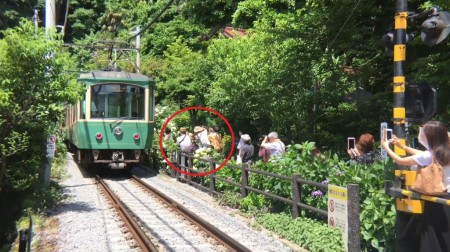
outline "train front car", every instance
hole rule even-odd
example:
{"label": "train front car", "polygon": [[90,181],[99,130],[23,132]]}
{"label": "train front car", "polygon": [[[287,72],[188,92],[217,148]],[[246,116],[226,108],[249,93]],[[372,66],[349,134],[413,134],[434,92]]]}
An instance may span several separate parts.
{"label": "train front car", "polygon": [[69,141],[76,151],[76,158],[80,163],[91,164],[106,164],[113,169],[123,169],[130,163],[141,163],[145,157],[146,150],[150,149],[153,136],[154,122],[154,94],[155,82],[150,78],[140,74],[121,72],[98,71],[80,74],[78,81],[86,86],[87,90],[82,100],[75,106],[68,110],[66,117]]}

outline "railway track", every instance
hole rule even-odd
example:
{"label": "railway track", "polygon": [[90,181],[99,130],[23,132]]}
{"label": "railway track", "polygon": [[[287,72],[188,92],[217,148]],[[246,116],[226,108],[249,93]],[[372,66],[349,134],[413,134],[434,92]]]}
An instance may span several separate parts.
{"label": "railway track", "polygon": [[97,175],[96,178],[103,189],[123,220],[141,248],[145,251],[251,251],[229,236],[198,216],[188,209],[134,175],[129,179],[103,179]]}

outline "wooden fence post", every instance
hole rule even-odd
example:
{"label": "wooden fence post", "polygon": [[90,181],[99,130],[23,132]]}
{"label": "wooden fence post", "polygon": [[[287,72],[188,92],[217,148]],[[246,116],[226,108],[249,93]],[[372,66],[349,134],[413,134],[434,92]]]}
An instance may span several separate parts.
{"label": "wooden fence post", "polygon": [[298,174],[293,174],[292,177],[292,217],[295,218],[299,217],[301,212],[301,208],[296,204],[301,202],[301,183],[297,180],[300,179],[300,175]]}
{"label": "wooden fence post", "polygon": [[[214,195],[216,181],[215,178],[215,172],[214,172],[209,175],[210,181],[209,187],[210,195]],[[211,159],[211,165],[210,167],[212,172],[216,167],[216,164],[214,159]]]}
{"label": "wooden fence post", "polygon": [[157,149],[150,149],[153,151],[149,151],[150,158],[152,159],[152,163],[153,169],[158,170],[159,170],[160,167],[158,163],[157,153]]}
{"label": "wooden fence post", "polygon": [[347,204],[348,210],[348,252],[354,252],[361,251],[360,223],[360,202],[359,189],[359,185],[355,184],[347,184],[348,194],[348,206]]}
{"label": "wooden fence post", "polygon": [[[189,160],[192,162],[188,162],[188,168],[185,168],[184,171],[190,173],[191,173],[191,172],[193,168],[193,158],[189,157]],[[189,184],[191,184],[192,178],[192,176],[186,174],[185,177],[186,175]]]}
{"label": "wooden fence post", "polygon": [[[179,166],[176,159],[177,159],[178,153],[177,151],[173,151],[172,154],[172,164],[173,162],[174,166],[179,167]],[[177,181],[179,181],[180,174],[177,170],[173,169],[174,174]]]}
{"label": "wooden fence post", "polygon": [[245,169],[248,169],[249,165],[248,163],[243,163],[241,167],[241,197],[244,198],[248,195],[248,191],[246,188],[248,185],[248,171]]}

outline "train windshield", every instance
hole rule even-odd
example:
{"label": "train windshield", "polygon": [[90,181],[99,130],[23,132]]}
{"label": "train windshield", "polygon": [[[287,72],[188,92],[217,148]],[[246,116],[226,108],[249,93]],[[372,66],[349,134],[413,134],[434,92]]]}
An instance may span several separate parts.
{"label": "train windshield", "polygon": [[102,84],[100,85],[95,85],[91,87],[91,118],[108,118],[133,119],[144,119],[145,113],[145,89],[137,86],[126,84]]}

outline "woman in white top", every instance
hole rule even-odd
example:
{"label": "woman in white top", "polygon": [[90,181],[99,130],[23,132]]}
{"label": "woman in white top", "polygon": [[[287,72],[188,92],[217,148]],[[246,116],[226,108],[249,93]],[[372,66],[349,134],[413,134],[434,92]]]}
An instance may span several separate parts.
{"label": "woman in white top", "polygon": [[[447,189],[450,194],[450,148],[448,142],[449,140],[447,130],[444,124],[436,121],[430,121],[420,128],[418,139],[419,141],[427,150],[423,151],[417,150],[401,144],[395,136],[391,139],[383,141],[382,145],[389,155],[397,164],[405,166],[412,166],[416,165],[424,167],[430,165],[433,157],[442,165],[444,173],[444,184],[447,188]],[[411,156],[401,157],[391,150],[388,143],[392,143],[400,148],[404,149]]]}
{"label": "woman in white top", "polygon": [[[418,140],[427,150],[423,151],[417,150],[404,145],[394,136],[392,139],[383,139],[382,145],[389,155],[397,164],[405,166],[429,166],[432,162],[433,158],[443,167],[444,175],[443,183],[448,188],[447,191],[450,192],[450,155],[449,138],[446,126],[442,123],[435,121],[430,121],[420,128]],[[400,230],[401,234],[410,233],[415,233],[418,237],[413,237],[405,235],[397,235],[397,251],[450,251],[450,206],[428,201],[424,201],[424,211],[422,215],[411,218],[415,223],[410,223],[403,226],[404,230]],[[405,150],[411,156],[401,157],[391,150],[389,144],[391,143]],[[413,226],[416,230],[413,232],[406,230],[408,226]],[[409,248],[411,249],[406,249],[408,241],[411,241]],[[442,197],[450,199],[449,195]],[[402,212],[396,214],[402,216]],[[397,221],[397,226],[401,225]],[[419,244],[413,245],[417,242]]]}

